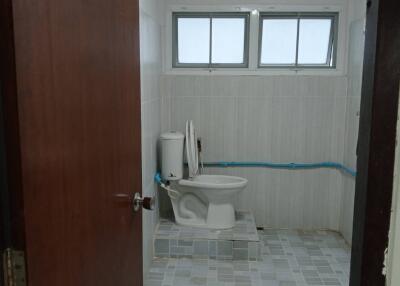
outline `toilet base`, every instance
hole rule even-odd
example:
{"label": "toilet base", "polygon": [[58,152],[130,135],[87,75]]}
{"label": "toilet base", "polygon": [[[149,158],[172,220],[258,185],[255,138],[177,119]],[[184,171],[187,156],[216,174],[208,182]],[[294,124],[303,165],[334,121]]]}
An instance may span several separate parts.
{"label": "toilet base", "polygon": [[190,219],[177,216],[175,216],[176,223],[180,225],[187,226],[191,226],[204,228],[215,229],[229,229],[235,227],[235,212],[234,207],[230,204],[216,204],[210,203],[208,206],[207,218],[206,220],[199,218],[194,218]]}
{"label": "toilet base", "polygon": [[187,180],[183,179],[178,181],[172,181],[167,189],[173,207],[176,223],[182,225],[213,229],[229,229],[235,227],[235,211],[233,203],[234,196],[246,186],[247,180],[239,177],[216,175],[200,175]]}
{"label": "toilet base", "polygon": [[209,203],[208,207],[207,222],[207,227],[215,229],[226,229],[233,228],[235,225],[235,213],[233,205],[228,203],[223,204],[213,203]]}
{"label": "toilet base", "polygon": [[[235,211],[232,203],[227,201],[221,202],[214,202],[204,203],[203,200],[198,197],[193,193],[189,192],[185,192],[178,197],[171,197],[172,205],[174,210],[175,220],[178,225],[189,226],[213,229],[229,229],[235,227]],[[193,209],[194,205],[196,208],[191,210],[186,207],[190,205]]]}

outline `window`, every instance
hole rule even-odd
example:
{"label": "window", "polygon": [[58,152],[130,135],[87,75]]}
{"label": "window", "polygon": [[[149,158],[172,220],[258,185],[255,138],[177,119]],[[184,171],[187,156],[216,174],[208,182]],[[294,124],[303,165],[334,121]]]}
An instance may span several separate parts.
{"label": "window", "polygon": [[173,67],[248,67],[248,43],[249,13],[173,13]]}
{"label": "window", "polygon": [[260,18],[259,64],[259,67],[319,67],[334,68],[336,63],[337,22],[338,17],[338,13],[261,13]]}
{"label": "window", "polygon": [[[241,12],[172,12],[172,61],[167,57],[168,63],[174,68],[246,68],[250,66],[250,70],[266,68],[283,68],[287,69],[320,68],[332,69],[337,67],[338,31],[339,12],[263,12],[259,13]],[[256,32],[249,36],[250,22],[250,16],[260,23],[258,27],[253,27]],[[338,70],[342,64],[340,49],[339,50]],[[257,35],[259,40],[257,45]]]}

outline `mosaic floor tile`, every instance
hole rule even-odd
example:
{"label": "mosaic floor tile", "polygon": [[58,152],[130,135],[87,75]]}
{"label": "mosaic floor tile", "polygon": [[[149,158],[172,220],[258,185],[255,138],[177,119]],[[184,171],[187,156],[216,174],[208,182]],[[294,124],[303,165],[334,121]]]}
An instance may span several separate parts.
{"label": "mosaic floor tile", "polygon": [[[348,286],[349,280],[350,258],[350,249],[338,233],[327,231],[295,231],[267,229],[258,232],[259,236],[263,243],[262,254],[262,260],[258,261],[202,259],[182,258],[155,258],[145,280],[145,286],[171,286],[175,285],[190,286],[200,285],[211,286],[322,286],[330,285],[339,286]],[[244,247],[244,242],[232,242],[238,247]],[[205,251],[203,246],[199,245],[200,251]]]}
{"label": "mosaic floor tile", "polygon": [[154,249],[155,257],[211,259],[228,260],[247,260],[254,261],[259,260],[262,246],[256,227],[254,218],[252,214],[248,212],[237,212],[236,215],[237,220],[234,228],[227,230],[214,230],[183,226],[177,225],[167,220],[161,220],[155,232],[154,245]]}
{"label": "mosaic floor tile", "polygon": [[216,240],[234,240],[255,241],[259,241],[259,237],[257,231],[255,221],[253,215],[249,212],[236,212],[236,223],[234,228],[226,230],[217,230],[202,228],[178,225],[166,219],[161,219],[160,222],[155,231],[155,238],[166,239],[178,239],[184,240],[190,238],[194,238],[197,240],[205,239]]}

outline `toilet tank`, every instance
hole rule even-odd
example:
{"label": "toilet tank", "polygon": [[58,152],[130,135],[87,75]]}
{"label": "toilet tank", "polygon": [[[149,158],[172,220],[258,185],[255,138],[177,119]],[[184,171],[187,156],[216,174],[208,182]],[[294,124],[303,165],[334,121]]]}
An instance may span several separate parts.
{"label": "toilet tank", "polygon": [[173,131],[171,132],[164,133],[160,135],[161,151],[161,171],[163,179],[168,180],[177,180],[182,179],[183,175],[183,158],[184,136],[182,133]]}

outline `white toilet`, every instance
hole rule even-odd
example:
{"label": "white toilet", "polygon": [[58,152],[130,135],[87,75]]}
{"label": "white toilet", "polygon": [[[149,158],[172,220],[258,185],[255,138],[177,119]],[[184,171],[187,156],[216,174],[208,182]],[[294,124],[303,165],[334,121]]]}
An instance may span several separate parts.
{"label": "white toilet", "polygon": [[192,121],[186,122],[186,154],[188,166],[188,178],[183,180],[183,163],[184,141],[185,137],[182,133],[176,132],[165,133],[161,135],[162,169],[162,178],[170,182],[167,188],[173,207],[176,223],[183,225],[201,227],[215,229],[223,229],[232,228],[235,224],[235,213],[233,203],[234,195],[244,189],[247,184],[247,179],[239,177],[218,175],[205,175],[199,174],[199,159],[196,135]]}

